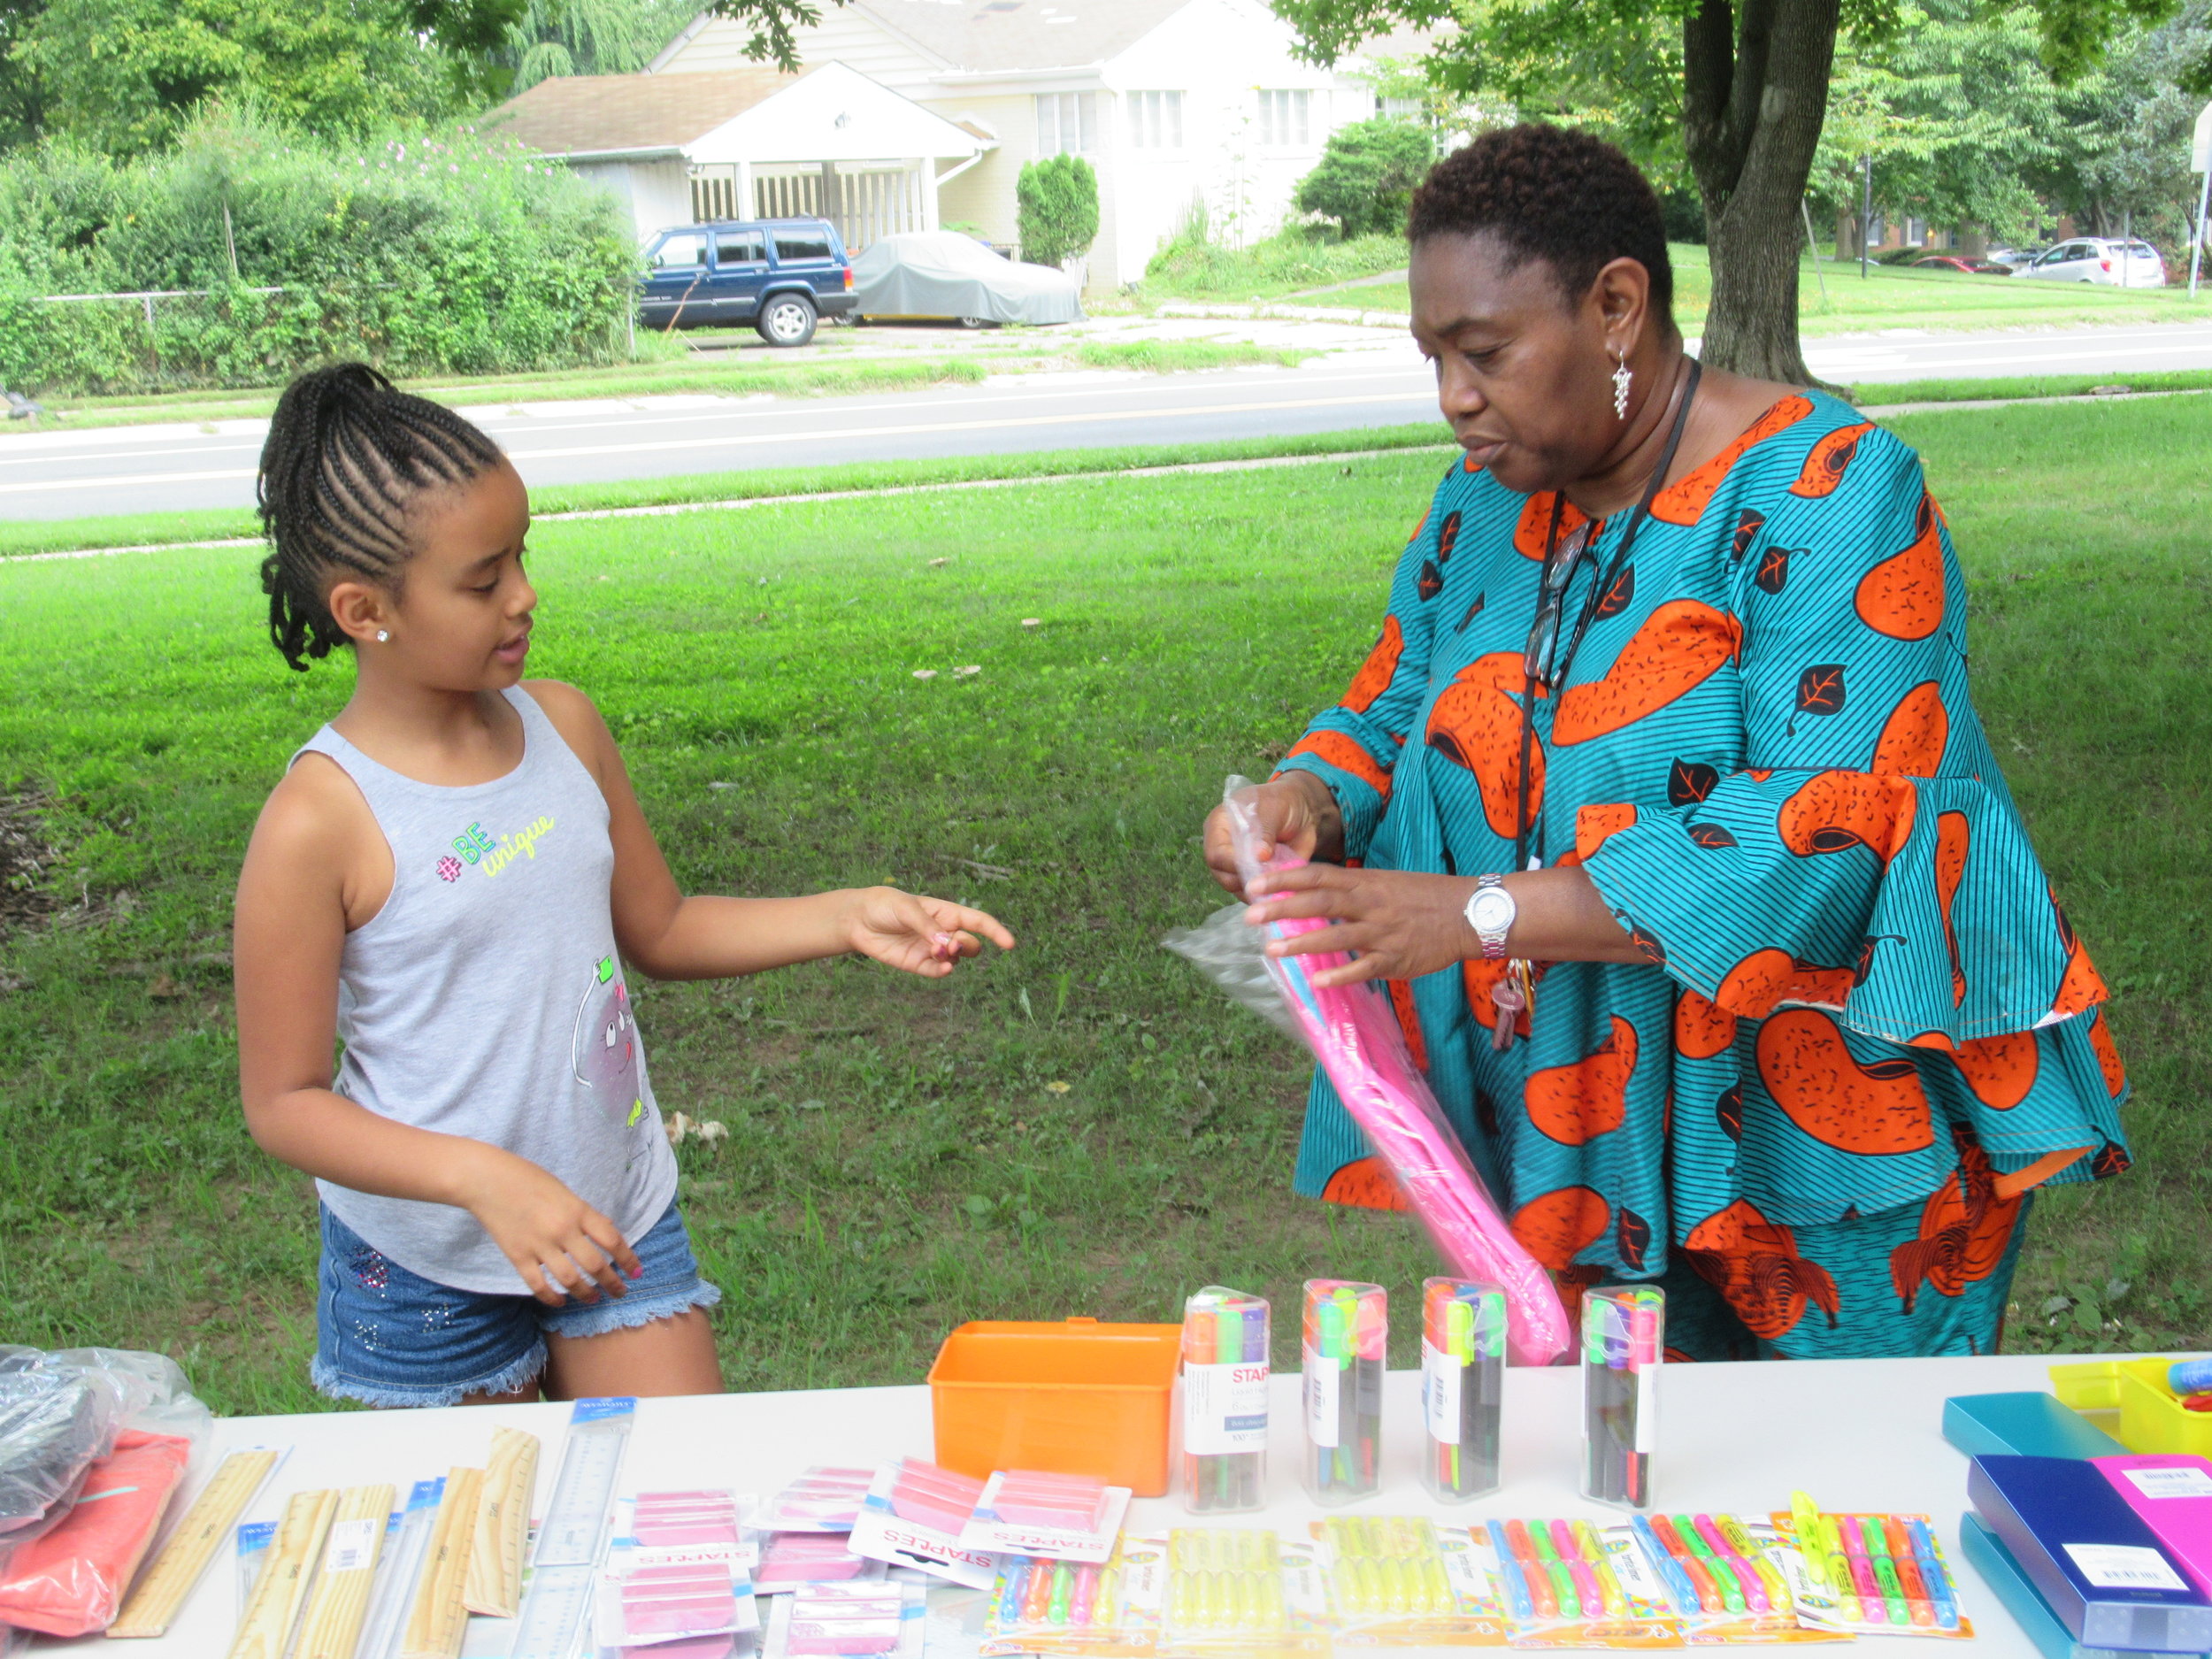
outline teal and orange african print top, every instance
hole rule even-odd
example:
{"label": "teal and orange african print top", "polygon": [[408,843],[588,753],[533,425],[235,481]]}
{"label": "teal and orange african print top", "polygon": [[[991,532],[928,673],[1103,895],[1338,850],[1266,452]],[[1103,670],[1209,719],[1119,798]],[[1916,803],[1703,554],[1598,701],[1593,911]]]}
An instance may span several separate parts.
{"label": "teal and orange african print top", "polygon": [[[2108,995],[2040,870],[1970,699],[1962,577],[1915,453],[1836,400],[1787,396],[1720,455],[1661,492],[1559,685],[1539,686],[1528,787],[1543,864],[1582,865],[1650,964],[1555,964],[1541,971],[1520,1042],[1493,1047],[1494,966],[1476,961],[1390,988],[1420,1064],[1528,1247],[1571,1284],[1660,1276],[1675,1252],[1717,1287],[1763,1340],[1838,1321],[1837,1274],[1802,1253],[1798,1234],[1895,1211],[1880,1271],[1899,1305],[1994,1271],[2025,1185],[2101,1178],[2127,1166],[2117,1110],[2126,1082],[2098,1006]],[[1467,875],[1511,869],[1521,782],[1524,661],[1554,509],[1564,538],[1583,523],[1576,510],[1455,465],[1398,565],[1381,638],[1340,704],[1319,714],[1284,764],[1321,777],[1342,807],[1348,858],[1373,866]],[[1373,1170],[1356,1128],[1317,1075],[1296,1182],[1302,1192],[1358,1199]],[[1629,514],[1595,526],[1563,606],[1567,634],[1620,545]]]}

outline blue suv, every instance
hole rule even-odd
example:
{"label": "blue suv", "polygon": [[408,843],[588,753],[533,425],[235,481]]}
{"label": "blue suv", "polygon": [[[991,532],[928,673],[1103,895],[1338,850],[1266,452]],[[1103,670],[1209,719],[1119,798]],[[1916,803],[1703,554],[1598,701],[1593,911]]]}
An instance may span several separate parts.
{"label": "blue suv", "polygon": [[818,317],[847,315],[853,306],[851,263],[835,227],[824,219],[719,221],[660,231],[646,250],[647,271],[640,293],[640,319],[654,328],[750,324],[770,346],[797,347],[811,341]]}

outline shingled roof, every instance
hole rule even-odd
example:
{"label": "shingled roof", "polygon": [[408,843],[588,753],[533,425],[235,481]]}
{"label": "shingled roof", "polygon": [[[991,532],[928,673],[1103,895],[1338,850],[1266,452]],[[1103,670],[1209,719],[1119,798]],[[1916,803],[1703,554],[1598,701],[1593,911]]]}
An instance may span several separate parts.
{"label": "shingled roof", "polygon": [[711,73],[554,77],[542,81],[485,116],[479,127],[487,135],[511,137],[545,154],[566,156],[617,155],[680,150],[799,80],[766,66]]}

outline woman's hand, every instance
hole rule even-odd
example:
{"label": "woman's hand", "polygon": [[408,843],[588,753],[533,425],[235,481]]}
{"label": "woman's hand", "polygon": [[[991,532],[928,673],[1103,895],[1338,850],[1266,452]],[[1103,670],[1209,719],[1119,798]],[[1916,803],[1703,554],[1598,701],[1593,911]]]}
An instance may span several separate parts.
{"label": "woman's hand", "polygon": [[642,1277],[642,1265],[626,1240],[609,1219],[587,1204],[557,1179],[534,1163],[488,1143],[475,1142],[465,1156],[456,1198],[487,1231],[540,1302],[558,1308],[571,1294],[585,1304],[596,1301],[599,1289],[618,1298],[627,1290],[624,1279]]}
{"label": "woman's hand", "polygon": [[1003,949],[1013,949],[1016,941],[1009,931],[990,914],[928,896],[909,894],[893,887],[871,887],[852,894],[844,925],[849,948],[887,965],[925,977],[940,978],[950,974],[958,958],[978,956],[983,948],[980,935]]}
{"label": "woman's hand", "polygon": [[[1257,855],[1263,864],[1273,857],[1276,846],[1285,846],[1304,858],[1338,859],[1342,852],[1342,820],[1334,799],[1325,785],[1310,772],[1293,770],[1256,787],[1250,794],[1264,842]],[[1203,856],[1217,881],[1230,893],[1244,896],[1244,886],[1235,855],[1235,833],[1225,805],[1216,808],[1205,822]]]}
{"label": "woman's hand", "polygon": [[[1347,869],[1327,864],[1268,872],[1247,918],[1256,925],[1296,918],[1331,918],[1335,925],[1268,943],[1266,953],[1279,956],[1339,950],[1358,953],[1355,962],[1313,976],[1317,987],[1340,985],[1373,978],[1411,979],[1483,954],[1480,941],[1464,918],[1464,907],[1479,885],[1474,879],[1417,872]],[[1518,911],[1504,946],[1509,956],[1541,962],[1579,961],[1642,964],[1647,960],[1612,914],[1585,870],[1567,866],[1507,875],[1502,880]]]}
{"label": "woman's hand", "polygon": [[1448,967],[1481,951],[1480,943],[1463,917],[1464,905],[1477,886],[1471,879],[1416,872],[1348,869],[1332,864],[1310,864],[1291,870],[1263,872],[1247,918],[1254,926],[1298,918],[1331,918],[1333,926],[1267,943],[1266,954],[1279,957],[1340,950],[1356,953],[1355,961],[1312,976],[1318,988],[1373,979],[1409,979]]}

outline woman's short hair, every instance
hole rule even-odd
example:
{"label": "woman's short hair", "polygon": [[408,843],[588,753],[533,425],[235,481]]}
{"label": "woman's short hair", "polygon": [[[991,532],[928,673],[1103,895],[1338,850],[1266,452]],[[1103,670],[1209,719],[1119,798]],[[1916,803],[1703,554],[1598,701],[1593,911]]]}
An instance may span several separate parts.
{"label": "woman's short hair", "polygon": [[1579,302],[1603,265],[1625,256],[1647,270],[1652,309],[1664,326],[1671,326],[1671,269],[1659,197],[1638,167],[1620,150],[1585,132],[1542,124],[1525,124],[1486,133],[1438,163],[1412,196],[1407,235],[1414,245],[1433,236],[1489,234],[1505,245],[1512,265],[1539,258],[1550,266],[1569,304]]}

